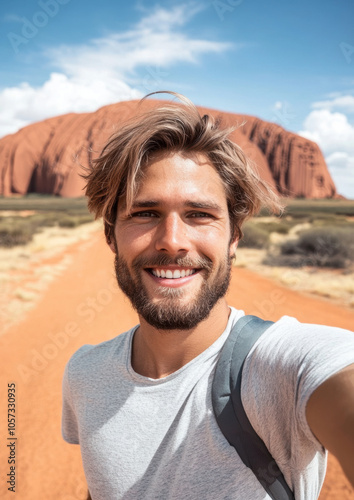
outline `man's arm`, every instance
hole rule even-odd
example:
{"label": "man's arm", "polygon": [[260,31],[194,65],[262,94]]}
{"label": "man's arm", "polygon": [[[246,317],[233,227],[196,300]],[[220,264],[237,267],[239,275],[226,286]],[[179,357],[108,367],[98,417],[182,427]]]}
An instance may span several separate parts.
{"label": "man's arm", "polygon": [[308,402],[306,409],[306,417],[311,430],[321,444],[333,454],[337,458],[353,487],[354,487],[354,374],[354,363],[331,377],[315,390]]}

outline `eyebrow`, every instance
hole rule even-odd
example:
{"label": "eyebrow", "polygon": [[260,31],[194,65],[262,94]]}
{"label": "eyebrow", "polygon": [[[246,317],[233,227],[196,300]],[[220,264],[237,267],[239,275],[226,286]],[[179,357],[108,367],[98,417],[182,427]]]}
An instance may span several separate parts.
{"label": "eyebrow", "polygon": [[[222,208],[218,204],[211,202],[196,201],[188,200],[183,205],[187,207],[199,209],[210,210],[222,211]],[[133,202],[132,209],[145,208],[153,208],[159,206],[160,202],[153,200],[143,200],[141,201]]]}

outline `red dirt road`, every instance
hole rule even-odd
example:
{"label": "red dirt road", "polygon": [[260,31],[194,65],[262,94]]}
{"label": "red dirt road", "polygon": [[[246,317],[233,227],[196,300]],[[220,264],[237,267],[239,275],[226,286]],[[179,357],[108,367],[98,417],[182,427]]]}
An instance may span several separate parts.
{"label": "red dirt road", "polygon": [[[126,298],[117,290],[113,270],[113,258],[103,239],[103,235],[94,235],[91,241],[74,245],[70,250],[73,260],[69,268],[53,282],[42,300],[27,316],[24,321],[5,333],[0,339],[0,472],[0,499],[14,498],[24,500],[78,500],[86,498],[86,485],[81,464],[79,447],[66,444],[61,437],[61,383],[64,367],[71,354],[85,343],[95,344],[112,337],[136,324],[137,318]],[[354,321],[354,312],[317,299],[298,294],[244,269],[235,269],[228,303],[243,310],[274,320],[285,314],[296,316],[300,321],[327,324],[353,329]],[[9,492],[6,474],[10,473],[7,421],[7,383],[16,383],[16,494]],[[330,456],[329,468],[320,500],[354,500],[354,494],[335,460]]]}

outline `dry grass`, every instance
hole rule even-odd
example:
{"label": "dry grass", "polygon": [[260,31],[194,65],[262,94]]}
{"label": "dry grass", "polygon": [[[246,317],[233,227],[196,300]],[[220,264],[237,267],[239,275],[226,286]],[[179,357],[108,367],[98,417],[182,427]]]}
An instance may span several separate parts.
{"label": "dry grass", "polygon": [[49,227],[34,235],[32,241],[27,244],[10,248],[0,248],[0,334],[5,332],[8,328],[22,319],[27,311],[35,306],[50,283],[68,267],[71,261],[70,254],[65,252],[71,245],[79,241],[87,241],[93,233],[102,229],[102,222],[92,222],[73,228]]}
{"label": "dry grass", "polygon": [[[348,200],[293,200],[288,203],[285,214],[282,218],[267,217],[261,216],[250,221],[251,228],[268,232],[268,238],[264,246],[254,244],[252,249],[241,245],[237,251],[236,267],[245,267],[297,291],[309,293],[328,298],[332,301],[345,306],[354,307],[354,270],[353,251],[348,247],[352,245],[354,230],[354,201]],[[319,267],[316,259],[300,247],[300,257],[302,261],[298,267],[285,267],[281,253],[282,248],[288,246],[296,248],[302,240],[303,235],[312,235],[312,242],[317,244],[316,238],[322,241],[321,254],[332,255],[339,258],[345,249],[346,253],[344,265],[342,269]],[[328,238],[332,233],[336,236],[335,241],[331,242]],[[264,233],[259,240],[264,240]],[[257,231],[253,231],[253,235],[257,235]]]}
{"label": "dry grass", "polygon": [[240,248],[237,251],[236,267],[245,267],[259,274],[274,280],[296,291],[310,293],[319,296],[327,298],[338,304],[354,308],[354,271],[347,270],[327,269],[323,269],[311,267],[297,268],[269,266],[262,263],[268,251],[264,250]]}

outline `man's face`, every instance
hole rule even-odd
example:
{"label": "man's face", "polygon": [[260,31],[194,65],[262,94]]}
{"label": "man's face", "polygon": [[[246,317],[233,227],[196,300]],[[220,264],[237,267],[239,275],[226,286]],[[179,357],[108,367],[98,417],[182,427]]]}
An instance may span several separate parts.
{"label": "man's face", "polygon": [[122,202],[118,204],[117,220],[115,230],[115,241],[109,245],[116,254],[115,267],[118,283],[137,311],[149,324],[159,329],[190,329],[206,318],[219,299],[225,295],[230,281],[231,261],[236,249],[237,241],[230,243],[230,223],[225,192],[221,178],[205,157],[200,155],[193,159],[174,154],[155,161],[146,168],[132,208],[128,213]]}

